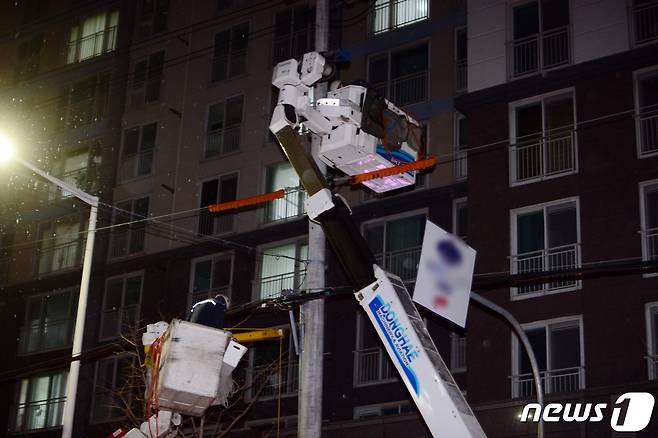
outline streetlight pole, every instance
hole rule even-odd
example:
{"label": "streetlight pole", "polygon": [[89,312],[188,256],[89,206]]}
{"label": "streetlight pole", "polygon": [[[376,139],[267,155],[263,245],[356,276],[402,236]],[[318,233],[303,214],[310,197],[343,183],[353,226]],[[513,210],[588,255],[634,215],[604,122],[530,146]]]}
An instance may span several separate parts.
{"label": "streetlight pole", "polygon": [[71,438],[72,434],[80,366],[80,356],[82,351],[85,321],[88,298],[96,227],[99,199],[47,173],[28,162],[14,156],[15,161],[67,192],[69,192],[90,206],[90,210],[83,262],[82,273],[76,317],[70,367],[66,388],[66,396],[64,408],[62,438]]}

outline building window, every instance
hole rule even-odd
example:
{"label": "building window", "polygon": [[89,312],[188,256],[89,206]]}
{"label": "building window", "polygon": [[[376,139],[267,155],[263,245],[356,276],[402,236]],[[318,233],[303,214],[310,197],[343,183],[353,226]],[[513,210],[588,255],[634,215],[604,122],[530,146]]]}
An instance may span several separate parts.
{"label": "building window", "polygon": [[37,259],[37,271],[38,275],[43,275],[78,267],[80,263],[81,231],[80,221],[77,215],[73,215],[50,222],[41,223],[39,226],[39,239]]}
{"label": "building window", "polygon": [[428,94],[428,79],[429,75],[428,64],[428,44],[413,47],[393,52],[376,55],[369,58],[368,71],[368,78],[375,90],[393,102],[396,106],[403,106],[427,100]]}
{"label": "building window", "polygon": [[398,402],[394,402],[375,405],[360,406],[354,407],[354,419],[364,419],[392,415],[397,415],[415,412],[416,410],[415,406],[408,401],[400,401]]}
{"label": "building window", "polygon": [[382,346],[380,339],[370,323],[361,313],[358,313],[356,318],[357,328],[356,348],[354,352],[354,387],[390,382],[398,379],[396,370],[386,351]]}
{"label": "building window", "polygon": [[458,179],[466,179],[468,174],[467,159],[467,122],[465,117],[461,114],[457,113],[456,116],[455,139],[455,158],[454,162],[455,170],[455,177]]}
{"label": "building window", "polygon": [[230,297],[234,258],[232,254],[222,254],[195,260],[192,263],[191,303],[192,305],[198,302],[215,296],[221,294]]}
{"label": "building window", "polygon": [[512,8],[513,30],[512,28],[513,40],[511,46],[512,54],[511,71],[513,78],[537,72],[570,63],[571,59],[570,40],[570,21],[569,0],[541,0],[537,1],[525,2]]}
{"label": "building window", "polygon": [[46,351],[69,346],[71,342],[72,330],[74,322],[77,299],[77,291],[72,290],[54,292],[46,295],[31,297],[27,300],[25,324],[21,331],[19,351],[25,354]]}
{"label": "building window", "polygon": [[650,380],[654,380],[658,379],[658,302],[654,302],[645,304],[646,327],[647,333],[647,355],[648,377]]}
{"label": "building window", "polygon": [[[581,262],[580,249],[580,238],[578,204],[575,200],[548,203],[538,207],[534,207],[517,210],[512,212],[512,245],[511,270],[513,274],[526,274],[535,272],[556,271],[574,269],[580,267]],[[531,296],[541,295],[545,293],[569,290],[579,287],[579,281],[569,279],[512,288],[512,297]]]}
{"label": "building window", "polygon": [[86,60],[116,50],[119,16],[119,11],[113,11],[111,12],[103,12],[88,18],[84,20],[79,24],[72,27],[69,38],[67,63],[69,64]]}
{"label": "building window", "polygon": [[453,234],[459,237],[466,242],[468,233],[468,213],[467,198],[460,198],[453,201]]}
{"label": "building window", "polygon": [[302,262],[308,259],[308,245],[304,242],[296,242],[263,249],[263,255],[258,278],[255,281],[255,289],[258,290],[257,299],[267,299],[280,297],[283,290],[296,290],[302,287],[306,274],[306,265]]}
{"label": "building window", "polygon": [[169,0],[141,0],[139,5],[138,38],[144,38],[157,33],[163,32],[167,30],[167,26],[169,7]]}
{"label": "building window", "polygon": [[375,35],[406,26],[429,18],[429,0],[376,0],[373,9],[370,13],[370,30],[371,34]]}
{"label": "building window", "polygon": [[463,334],[451,333],[450,367],[451,372],[456,373],[461,372],[465,372],[467,368],[466,355],[466,336]]}
{"label": "building window", "polygon": [[[553,321],[529,324],[523,328],[528,337],[538,363],[542,388],[546,394],[555,393],[561,393],[577,391],[585,387],[581,323],[579,319]],[[524,348],[515,335],[512,346],[515,358],[513,362],[512,381],[512,397],[529,398],[535,397],[535,385],[529,360]]]}
{"label": "building window", "polygon": [[13,418],[11,430],[15,432],[22,432],[57,427],[61,426],[65,399],[66,384],[68,371],[60,371],[54,373],[20,379],[15,415]]}
{"label": "building window", "polygon": [[164,65],[164,51],[160,51],[152,54],[146,58],[136,62],[133,68],[133,73],[132,86],[130,94],[130,103],[132,107],[138,107],[143,104],[146,104],[158,101],[161,95],[161,87]]}
{"label": "building window", "polygon": [[41,50],[43,41],[43,34],[39,34],[34,36],[28,41],[21,43],[18,47],[16,64],[15,65],[15,76],[17,81],[30,79],[36,76],[39,71]]}
{"label": "building window", "polygon": [[[61,180],[88,193],[96,193],[98,190],[98,171],[101,161],[101,157],[96,149],[79,151],[66,156],[56,161],[51,169],[51,174],[55,175]],[[49,184],[47,186],[49,201],[75,196],[71,192]]]}
{"label": "building window", "polygon": [[572,92],[566,92],[552,95],[512,104],[510,117],[511,129],[510,167],[512,183],[520,183],[531,182],[572,173],[577,171],[577,148],[575,128],[575,105]]}
{"label": "building window", "polygon": [[[265,222],[268,223],[285,219],[298,217],[304,214],[304,202],[307,197],[306,192],[301,188],[288,191],[283,198],[268,202],[265,206]],[[266,193],[273,192],[281,189],[299,187],[300,185],[299,177],[290,163],[286,161],[266,168]]]}
{"label": "building window", "polygon": [[103,422],[115,420],[124,417],[126,410],[131,408],[130,404],[132,401],[133,385],[137,373],[141,379],[141,372],[134,370],[135,365],[129,356],[121,356],[102,359],[96,363],[94,389],[92,405],[92,422]]}
{"label": "building window", "polygon": [[456,71],[455,75],[456,89],[457,92],[462,92],[467,90],[467,81],[468,77],[467,62],[467,27],[462,27],[455,30],[455,65]]}
{"label": "building window", "polygon": [[97,121],[103,119],[105,112],[108,99],[110,75],[106,73],[98,76],[94,76],[83,80],[62,88],[60,92],[58,107],[58,124],[60,129],[74,129]]}
{"label": "building window", "polygon": [[[238,173],[233,173],[202,183],[200,208],[202,208],[210,205],[237,200],[238,184]],[[207,210],[202,210],[199,216],[198,233],[202,235],[209,235],[225,233],[233,230],[235,214],[224,212],[216,213],[211,213]]]}
{"label": "building window", "polygon": [[[641,223],[642,229],[640,230],[642,238],[643,260],[648,261],[658,260],[658,180],[653,181],[640,184],[641,210]],[[647,274],[650,275],[657,275],[655,274]]]}
{"label": "building window", "polygon": [[283,396],[296,395],[299,387],[299,367],[293,338],[289,326],[284,329],[285,337],[280,341],[270,341],[260,342],[250,349],[250,364],[248,372],[251,388],[250,396],[254,397],[259,388],[264,385],[258,398],[263,399],[278,397],[279,393]]}
{"label": "building window", "polygon": [[157,123],[152,123],[147,125],[130,128],[124,131],[122,152],[119,167],[119,180],[123,181],[151,174],[152,170],[157,131]]}
{"label": "building window", "polygon": [[241,133],[241,129],[243,120],[244,100],[244,96],[237,96],[212,105],[208,109],[207,134],[204,156],[206,158],[224,155],[233,152],[239,151],[240,147]]}
{"label": "building window", "polygon": [[0,287],[8,285],[10,281],[11,273],[11,268],[14,263],[11,256],[12,252],[12,247],[14,243],[14,231],[4,226],[0,226]]}
{"label": "building window", "polygon": [[638,45],[653,42],[658,39],[658,1],[654,0],[634,0],[632,8],[632,32],[635,44]]}
{"label": "building window", "polygon": [[[111,242],[110,257],[119,257],[128,255],[138,253],[144,250],[146,223],[142,221],[141,222],[131,223],[134,221],[138,221],[148,217],[149,205],[149,197],[145,197],[136,199],[118,202],[114,214],[113,225],[121,225],[112,229]],[[130,223],[126,225],[120,224]]]}
{"label": "building window", "polygon": [[143,277],[141,273],[133,273],[109,279],[106,281],[100,332],[100,339],[103,340],[116,338],[122,335],[129,336],[137,332],[137,327],[140,315],[140,307]]}
{"label": "building window", "polygon": [[639,157],[654,155],[658,153],[658,68],[653,70],[636,76],[636,128],[638,148]]}
{"label": "building window", "polygon": [[275,29],[273,53],[273,64],[292,58],[298,58],[311,51],[314,46],[315,32],[315,9],[304,6],[283,10],[277,13],[275,19]]}
{"label": "building window", "polygon": [[231,27],[231,29],[220,32],[215,35],[214,54],[212,64],[211,81],[216,82],[244,74],[246,70],[246,60],[249,32],[249,27],[248,23],[244,23]]}
{"label": "building window", "polygon": [[385,270],[400,277],[405,282],[415,282],[420,256],[426,218],[425,214],[416,214],[416,215],[365,224],[363,228],[364,236],[370,248],[374,254],[380,267]]}

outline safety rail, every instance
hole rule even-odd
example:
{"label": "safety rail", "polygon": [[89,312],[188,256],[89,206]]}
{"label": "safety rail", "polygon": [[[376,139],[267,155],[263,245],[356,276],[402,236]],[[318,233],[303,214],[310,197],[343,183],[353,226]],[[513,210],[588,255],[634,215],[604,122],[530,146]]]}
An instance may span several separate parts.
{"label": "safety rail", "polygon": [[[212,60],[212,80],[217,81],[233,77],[246,71],[246,64],[247,50],[232,51],[229,54],[214,56]],[[218,75],[221,70],[225,71],[223,77]]]}
{"label": "safety rail", "polygon": [[547,69],[570,63],[571,58],[570,49],[570,27],[567,25],[537,34],[517,39],[512,42],[512,75],[515,77],[537,72],[543,69]]}
{"label": "safety rail", "polygon": [[[581,366],[573,367],[543,371],[540,372],[540,379],[542,388],[545,394],[573,392],[583,388],[585,368]],[[518,375],[510,376],[512,383],[512,391],[513,397],[524,398],[530,398],[535,397],[535,383],[532,373],[528,373]]]}
{"label": "safety rail", "polygon": [[63,319],[59,320],[52,320],[42,324],[32,325],[21,328],[20,333],[19,350],[22,354],[45,351],[70,345],[71,341],[71,332],[72,324],[70,319]]}
{"label": "safety rail", "polygon": [[389,358],[387,353],[380,347],[373,347],[354,351],[354,386],[367,385],[377,383],[382,383],[395,380],[397,376],[396,371]]}
{"label": "safety rail", "polygon": [[302,189],[293,189],[288,191],[287,191],[283,198],[273,200],[266,203],[264,208],[265,214],[265,223],[269,223],[301,216],[305,214],[304,203],[307,197],[306,191]]}
{"label": "safety rail", "polygon": [[655,108],[650,111],[643,111],[637,116],[637,120],[639,133],[640,151],[640,155],[652,154],[658,152],[658,108]]}
{"label": "safety rail", "polygon": [[458,179],[462,179],[467,178],[468,174],[468,170],[467,161],[468,154],[462,145],[455,152],[454,156],[455,176]]}
{"label": "safety rail", "polygon": [[223,155],[240,150],[241,130],[241,125],[237,126],[229,127],[209,132],[207,135],[207,140],[205,152],[205,158]]}
{"label": "safety rail", "polygon": [[429,9],[428,4],[428,0],[386,0],[382,1],[376,1],[372,9],[369,14],[370,28],[370,34],[376,35],[415,23],[428,18]]}
{"label": "safety rail", "polygon": [[93,34],[69,42],[67,47],[68,53],[68,63],[79,62],[107,53],[114,51],[116,47],[117,34],[118,30],[118,26],[111,26]]}
{"label": "safety rail", "polygon": [[24,403],[19,403],[16,409],[16,415],[11,428],[13,432],[24,432],[39,429],[61,426],[63,413],[66,397],[55,398]]}
{"label": "safety rail", "polygon": [[643,239],[644,260],[649,261],[658,260],[658,228],[650,228],[652,229],[640,230]]}
{"label": "safety rail", "polygon": [[[299,362],[285,362],[279,367],[274,367],[270,370],[270,374],[264,378],[268,379],[263,389],[260,394],[260,398],[277,397],[281,392],[281,395],[292,395],[297,393],[299,386]],[[266,368],[272,367],[255,367],[252,371],[252,376],[256,376]]]}
{"label": "safety rail", "polygon": [[455,75],[456,81],[456,91],[460,92],[462,91],[466,91],[467,87],[467,82],[468,84],[467,77],[468,72],[467,69],[467,59],[461,59],[456,61],[455,66],[456,71]]}
{"label": "safety rail", "polygon": [[79,244],[78,239],[61,244],[41,247],[37,249],[37,270],[38,274],[42,275],[76,267],[80,264]]}
{"label": "safety rail", "polygon": [[129,335],[138,331],[137,325],[139,320],[139,305],[131,305],[109,310],[104,310],[102,316],[102,322],[100,332],[100,339],[106,339],[115,338],[121,336],[122,334]]}
{"label": "safety rail", "polygon": [[658,1],[651,1],[642,3],[634,2],[632,13],[634,39],[636,44],[643,44],[658,39]]}
{"label": "safety rail", "polygon": [[[69,185],[80,189],[84,191],[88,190],[88,168],[81,168],[72,171],[66,172],[59,176],[58,178]],[[68,198],[74,196],[72,193],[52,184],[48,184],[48,199],[52,201],[53,200]]]}
{"label": "safety rail", "polygon": [[[511,256],[511,270],[513,274],[522,274],[547,271],[556,271],[572,269],[576,268],[580,266],[580,261],[579,244],[576,243],[547,249],[523,253]],[[521,295],[538,292],[542,292],[572,287],[577,285],[577,280],[569,279],[565,279],[535,285],[523,286],[516,288],[516,294]]]}
{"label": "safety rail", "polygon": [[375,257],[378,263],[383,269],[396,275],[406,282],[411,282],[415,281],[418,268],[418,264],[420,260],[421,246],[414,247],[400,250],[386,252],[382,254],[376,254]]}
{"label": "safety rail", "polygon": [[124,155],[119,164],[119,180],[123,181],[135,178],[137,177],[151,174],[152,170],[154,154],[154,149],[149,149],[134,154]]}
{"label": "safety rail", "polygon": [[383,82],[373,85],[375,90],[399,106],[403,106],[423,101],[427,99],[427,70],[414,73],[399,77],[387,82]]}
{"label": "safety rail", "polygon": [[234,230],[235,214],[233,213],[229,213],[223,212],[219,214],[214,214],[207,211],[202,211],[199,215],[199,221],[198,230],[199,234],[204,235],[222,234],[230,232]]}
{"label": "safety rail", "polygon": [[510,151],[513,173],[512,177],[514,182],[521,182],[549,177],[557,175],[576,171],[576,152],[575,131],[571,130],[565,133],[556,134],[543,138],[536,138],[517,142],[511,145]]}
{"label": "safety rail", "polygon": [[301,270],[259,278],[253,280],[253,288],[259,292],[257,296],[261,299],[267,299],[280,297],[283,290],[293,290],[299,287],[301,281],[307,272],[305,270]]}

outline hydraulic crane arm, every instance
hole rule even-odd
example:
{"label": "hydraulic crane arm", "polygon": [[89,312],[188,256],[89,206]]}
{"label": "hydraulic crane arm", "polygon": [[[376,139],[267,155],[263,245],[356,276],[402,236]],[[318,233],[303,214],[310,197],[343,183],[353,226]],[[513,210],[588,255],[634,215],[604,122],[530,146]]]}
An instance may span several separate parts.
{"label": "hydraulic crane arm", "polygon": [[[319,53],[305,54],[300,70],[296,60],[283,61],[274,69],[273,84],[281,90],[278,103],[273,113],[270,127],[309,195],[305,205],[308,218],[320,224],[346,273],[357,290],[355,296],[366,313],[432,434],[436,437],[482,438],[486,436],[441,357],[404,284],[400,279],[377,266],[375,258],[351,217],[351,211],[342,198],[331,192],[325,179],[314,160],[305,150],[295,129],[302,123],[309,121],[306,127],[322,137],[321,160],[342,170],[348,168],[343,156],[352,155],[367,160],[372,159],[372,144],[378,139],[361,130],[361,114],[366,115],[363,106],[355,103],[364,97],[368,101],[368,90],[362,89],[333,92],[334,100],[328,102],[320,99],[317,103],[319,110],[311,104],[308,95],[309,87],[322,77],[322,72],[326,71],[324,59]],[[322,150],[332,149],[337,143],[341,144],[338,154],[322,156]],[[400,117],[408,120],[402,111],[396,108]],[[347,96],[344,102],[335,96]],[[402,140],[401,151],[407,142]],[[341,165],[331,160],[332,155]]]}

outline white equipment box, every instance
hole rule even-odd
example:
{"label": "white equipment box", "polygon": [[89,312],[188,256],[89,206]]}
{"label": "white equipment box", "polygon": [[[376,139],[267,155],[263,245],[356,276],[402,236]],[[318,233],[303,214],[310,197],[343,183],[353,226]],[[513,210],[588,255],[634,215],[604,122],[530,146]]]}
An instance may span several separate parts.
{"label": "white equipment box", "polygon": [[179,413],[194,416],[201,416],[213,403],[218,396],[218,391],[223,360],[226,349],[233,335],[229,332],[181,320],[174,319],[165,337],[160,360],[161,366],[159,373],[158,398],[160,408],[166,408]]}
{"label": "white equipment box", "polygon": [[357,299],[369,317],[396,368],[434,437],[457,438],[486,438],[485,434],[442,359],[401,279],[375,266],[376,281],[356,293]]}

